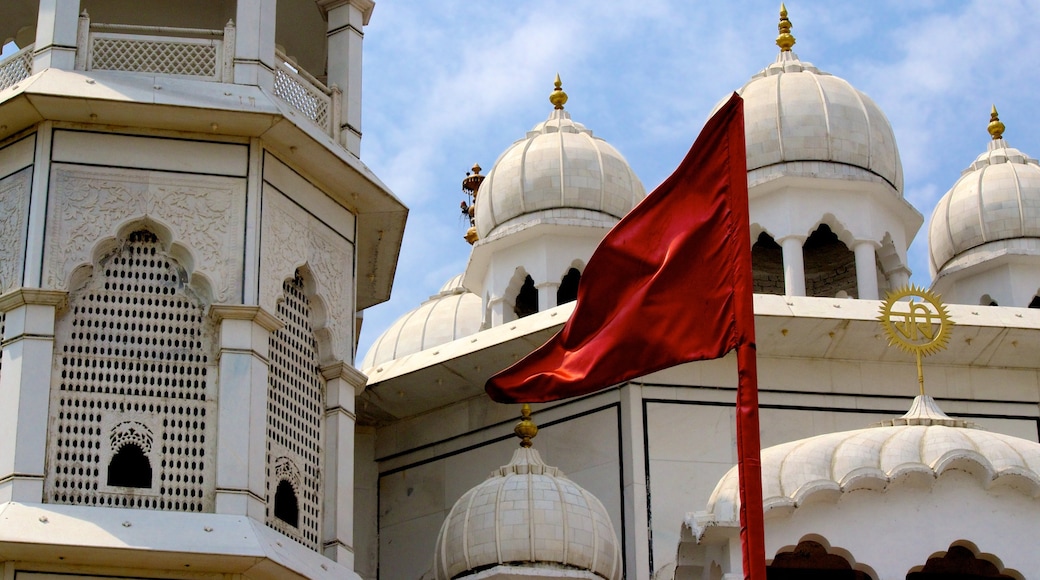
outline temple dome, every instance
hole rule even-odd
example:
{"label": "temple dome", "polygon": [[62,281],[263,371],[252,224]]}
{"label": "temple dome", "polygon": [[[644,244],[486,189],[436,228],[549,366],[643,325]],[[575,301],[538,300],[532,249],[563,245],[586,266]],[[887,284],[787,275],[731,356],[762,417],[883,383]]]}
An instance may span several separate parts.
{"label": "temple dome", "polygon": [[403,315],[376,339],[362,361],[361,369],[370,369],[384,363],[476,333],[480,330],[482,315],[482,302],[480,297],[466,290],[462,285],[462,273],[445,283],[439,291],[416,308]]}
{"label": "temple dome", "polygon": [[[481,185],[476,200],[475,223],[480,240],[541,223],[611,227],[646,195],[645,188],[622,155],[611,145],[580,123],[574,121],[561,102],[553,101],[556,106],[547,120],[537,125],[500,155]],[[563,94],[562,101],[567,101],[557,81],[557,91],[553,95]]]}
{"label": "temple dome", "polygon": [[[535,578],[601,578],[612,580],[622,578],[621,550],[607,511],[596,497],[567,478],[558,468],[546,465],[529,441],[538,430],[530,421],[529,408],[525,404],[524,419],[516,428],[517,434],[526,438],[509,463],[493,471],[485,481],[463,494],[448,513],[437,540],[433,573],[436,580],[449,580],[502,566],[500,575],[491,572],[491,578],[513,578],[510,572],[524,567],[523,576]],[[534,430],[524,434],[524,424]]]}
{"label": "temple dome", "polygon": [[[764,509],[767,515],[774,510],[786,511],[811,501],[835,497],[859,489],[883,490],[895,480],[918,477],[923,481],[933,481],[949,469],[967,471],[976,475],[986,486],[1005,485],[1033,497],[1040,495],[1040,444],[1016,437],[985,431],[966,421],[951,418],[941,411],[930,396],[920,395],[906,415],[871,428],[827,434],[763,449],[761,456]],[[708,502],[707,511],[715,522],[734,522],[738,520],[739,496],[737,468],[735,466],[721,479]]]}
{"label": "temple dome", "polygon": [[[977,157],[948,192],[941,198],[933,212],[929,226],[929,247],[931,271],[934,277],[961,255],[981,246],[995,242],[1002,242],[1010,248],[1016,240],[1027,238],[1040,238],[1040,163],[1007,143],[1003,136],[1003,123],[983,154]],[[1035,244],[1020,244],[1024,252],[1035,254],[1037,249]],[[1000,123],[994,107],[991,124]]]}
{"label": "temple dome", "polygon": [[851,180],[884,180],[901,195],[903,190],[903,172],[893,130],[885,115],[874,101],[843,79],[821,71],[789,50],[780,51],[776,61],[753,76],[738,92],[744,100],[747,160],[748,172],[782,165],[783,174]]}

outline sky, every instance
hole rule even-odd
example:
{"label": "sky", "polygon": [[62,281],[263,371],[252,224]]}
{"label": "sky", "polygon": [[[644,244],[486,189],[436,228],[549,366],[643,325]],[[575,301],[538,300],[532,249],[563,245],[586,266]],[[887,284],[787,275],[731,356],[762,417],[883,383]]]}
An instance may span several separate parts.
{"label": "sky", "polygon": [[[437,0],[379,0],[364,33],[362,159],[410,209],[390,301],[366,310],[358,351],[359,363],[380,333],[465,269],[470,247],[462,238],[469,224],[460,214],[461,181],[475,161],[488,171],[500,153],[549,115],[554,76],[560,73],[571,115],[621,152],[650,192],[680,163],[715,104],[748,81],[752,75],[775,60],[779,3],[772,0],[641,0],[636,2],[593,0]],[[909,250],[914,284],[929,285],[926,226],[935,204],[986,145],[990,106],[997,105],[1009,144],[1034,157],[1040,156],[1040,0],[972,1],[942,0],[873,0],[869,2],[790,0],[787,4],[799,58],[846,80],[877,102],[893,126],[903,163],[906,198],[924,215],[925,223]]]}

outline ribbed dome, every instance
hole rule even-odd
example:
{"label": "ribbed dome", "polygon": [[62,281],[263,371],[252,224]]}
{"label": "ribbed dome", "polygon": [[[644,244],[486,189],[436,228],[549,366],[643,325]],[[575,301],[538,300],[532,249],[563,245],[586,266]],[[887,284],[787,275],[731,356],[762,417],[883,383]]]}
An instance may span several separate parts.
{"label": "ribbed dome", "polygon": [[517,448],[510,463],[492,472],[488,479],[465,493],[455,504],[447,516],[437,540],[434,569],[436,580],[447,580],[496,565],[508,565],[535,568],[561,568],[588,572],[609,580],[622,578],[620,549],[608,514],[599,499],[565,477],[557,468],[546,465],[534,448]]}
{"label": "ribbed dome", "polygon": [[934,276],[959,254],[991,242],[1024,238],[1040,238],[1040,165],[1037,160],[1008,145],[1004,138],[990,140],[987,151],[979,156],[962,174],[960,178],[941,199],[933,212],[929,226],[930,267]]}
{"label": "ribbed dome", "polygon": [[596,137],[583,125],[572,120],[570,114],[560,108],[554,110],[546,121],[537,125],[501,155],[487,175],[477,194],[475,220],[479,239],[485,239],[497,233],[499,227],[508,224],[511,231],[538,223],[611,227],[645,196],[645,189],[622,155],[603,139]]}
{"label": "ribbed dome", "polygon": [[364,358],[361,366],[363,370],[370,369],[386,362],[476,333],[480,330],[482,315],[482,302],[480,297],[468,291],[461,284],[463,275],[459,274],[447,282],[436,295],[432,296],[418,307],[400,317],[376,340]]}
{"label": "ribbed dome", "polygon": [[[786,51],[780,53],[775,62],[758,73],[738,91],[744,100],[748,171],[788,162],[784,174],[857,180],[884,179],[902,195],[903,173],[892,127],[879,107],[867,96],[842,79],[819,70],[810,63],[801,61],[794,52]],[[829,162],[837,165],[810,165],[795,163],[805,161]]]}
{"label": "ribbed dome", "polygon": [[[902,417],[872,428],[828,434],[775,446],[762,451],[763,498],[765,511],[795,507],[819,496],[835,496],[857,489],[884,489],[891,481],[919,474],[930,482],[950,468],[966,470],[984,479],[987,485],[1000,483],[1016,488],[1033,497],[1040,495],[1040,444],[1011,436],[983,431],[964,421],[952,419],[943,413],[929,396],[918,396],[911,411]],[[708,503],[708,509],[716,521],[737,521],[739,505],[737,469],[733,468],[719,482]]]}

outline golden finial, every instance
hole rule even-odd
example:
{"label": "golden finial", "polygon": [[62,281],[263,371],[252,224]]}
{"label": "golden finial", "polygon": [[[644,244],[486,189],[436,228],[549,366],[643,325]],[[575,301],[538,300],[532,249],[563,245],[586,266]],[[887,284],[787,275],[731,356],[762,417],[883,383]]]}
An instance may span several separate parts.
{"label": "golden finial", "polygon": [[562,82],[559,73],[557,73],[554,83],[555,89],[550,95],[549,100],[554,106],[555,109],[562,110],[568,99],[567,94],[562,89]]}
{"label": "golden finial", "polygon": [[514,427],[514,432],[521,440],[520,447],[528,448],[532,446],[532,440],[536,435],[538,431],[538,427],[534,423],[531,418],[531,409],[528,403],[524,403],[521,410],[521,421]]}
{"label": "golden finial", "polygon": [[[921,396],[925,394],[922,364],[922,358],[945,349],[949,341],[953,323],[946,308],[938,294],[911,284],[890,292],[881,307],[878,319],[889,339],[889,343],[915,355]],[[910,299],[904,302],[904,298]]]}
{"label": "golden finial", "polygon": [[776,40],[776,44],[780,47],[781,52],[790,52],[796,41],[795,37],[791,33],[792,24],[788,18],[788,12],[783,2],[780,9],[780,20],[778,26],[779,35]]}
{"label": "golden finial", "polygon": [[993,104],[991,112],[991,118],[987,128],[988,131],[994,140],[1002,139],[1002,136],[1005,129],[1005,126],[999,119],[997,110]]}

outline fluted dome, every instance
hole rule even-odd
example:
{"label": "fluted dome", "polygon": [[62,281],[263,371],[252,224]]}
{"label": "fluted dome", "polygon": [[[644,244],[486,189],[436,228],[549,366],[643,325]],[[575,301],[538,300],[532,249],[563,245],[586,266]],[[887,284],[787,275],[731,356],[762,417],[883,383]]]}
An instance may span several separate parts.
{"label": "fluted dome", "polygon": [[539,223],[611,227],[645,196],[645,189],[622,155],[608,143],[577,122],[558,104],[547,120],[539,124],[501,154],[481,185],[476,200],[475,223],[480,240],[497,234],[503,225],[513,231]]}
{"label": "fluted dome", "polygon": [[550,571],[561,569],[587,573],[590,578],[620,579],[622,574],[620,549],[607,511],[597,498],[567,478],[555,467],[547,466],[532,447],[517,448],[510,463],[492,472],[488,479],[465,493],[454,505],[441,528],[436,547],[434,571],[436,580],[449,580],[498,565],[551,570],[537,577],[557,577]]}
{"label": "fluted dome", "polygon": [[[810,63],[801,61],[795,53],[788,50],[780,53],[776,61],[755,75],[738,92],[744,100],[748,172],[785,163],[783,174],[855,180],[883,179],[902,195],[903,173],[892,127],[880,108],[867,96],[843,79],[821,71]],[[797,162],[830,162],[810,164]]]}
{"label": "fluted dome", "polygon": [[[764,511],[793,508],[809,501],[861,489],[883,490],[890,482],[918,475],[931,482],[949,468],[968,471],[983,479],[987,486],[1003,484],[1021,491],[1032,497],[1040,496],[1040,444],[1011,436],[984,431],[965,421],[950,418],[940,410],[930,396],[917,396],[910,412],[902,417],[871,428],[828,434],[771,447],[761,452]],[[737,469],[733,468],[719,482],[708,503],[708,510],[716,521],[737,521],[739,502]]]}
{"label": "fluted dome", "polygon": [[962,174],[960,178],[941,199],[933,212],[929,226],[930,266],[934,277],[952,260],[963,253],[988,243],[1026,238],[1040,238],[1040,165],[1037,160],[1008,145],[1002,134],[1001,124],[1001,136],[990,141],[987,151],[980,155]]}
{"label": "fluted dome", "polygon": [[360,368],[367,370],[386,362],[476,333],[480,330],[482,314],[482,303],[481,298],[462,287],[462,275],[458,274],[443,285],[439,292],[414,309],[399,318],[378,337],[364,358]]}

